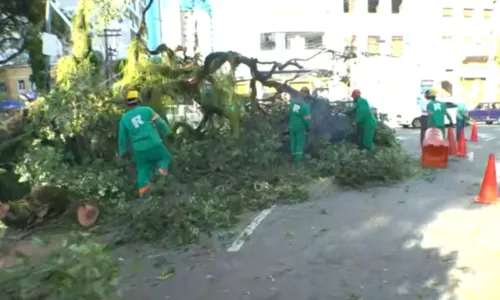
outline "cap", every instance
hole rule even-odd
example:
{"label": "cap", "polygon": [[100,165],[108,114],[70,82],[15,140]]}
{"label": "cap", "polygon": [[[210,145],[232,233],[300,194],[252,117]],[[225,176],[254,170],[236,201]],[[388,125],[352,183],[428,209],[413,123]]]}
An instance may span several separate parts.
{"label": "cap", "polygon": [[356,89],[352,91],[351,97],[358,96],[362,95],[361,94],[360,90],[358,89]]}

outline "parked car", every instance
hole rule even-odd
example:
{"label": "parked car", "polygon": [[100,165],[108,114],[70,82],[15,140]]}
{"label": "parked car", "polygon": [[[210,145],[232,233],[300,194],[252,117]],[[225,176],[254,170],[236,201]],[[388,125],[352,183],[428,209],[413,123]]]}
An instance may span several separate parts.
{"label": "parked car", "polygon": [[[405,128],[409,128],[410,126],[414,128],[420,128],[421,126],[420,122],[421,110],[418,105],[414,105],[408,109],[397,114],[396,117],[398,125],[399,125]],[[444,102],[447,110],[451,117],[454,123],[455,122],[457,111],[457,105],[452,102]],[[450,125],[449,119],[445,118],[445,124]]]}
{"label": "parked car", "polygon": [[475,108],[469,111],[469,116],[476,121],[483,122],[487,124],[491,124],[494,122],[500,122],[500,102],[483,102],[478,104]]}
{"label": "parked car", "polygon": [[202,120],[203,116],[202,112],[195,106],[191,105],[168,105],[167,108],[167,112],[166,117],[168,121],[173,123],[177,121],[183,121],[189,124],[194,127],[198,126]]}

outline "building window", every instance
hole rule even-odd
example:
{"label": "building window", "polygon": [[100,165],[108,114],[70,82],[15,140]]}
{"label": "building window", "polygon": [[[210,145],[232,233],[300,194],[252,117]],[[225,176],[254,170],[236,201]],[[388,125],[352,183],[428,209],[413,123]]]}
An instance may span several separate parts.
{"label": "building window", "polygon": [[442,8],[442,17],[446,17],[445,18],[449,17],[453,17],[453,8]]}
{"label": "building window", "polygon": [[24,91],[26,90],[25,81],[23,80],[18,80],[18,86],[17,84],[18,90],[19,91]]}
{"label": "building window", "polygon": [[380,37],[378,36],[368,36],[368,38],[367,43],[368,41],[367,50],[367,54],[370,55],[380,55],[380,44],[379,46]]}
{"label": "building window", "polygon": [[1,82],[0,83],[0,93],[7,93],[7,88],[5,83]]}
{"label": "building window", "polygon": [[[394,14],[398,14],[402,11],[401,10],[403,0],[392,0],[391,5],[392,13]],[[382,1],[384,0],[379,0]]]}
{"label": "building window", "polygon": [[[344,0],[344,13],[353,13],[354,11],[355,5],[355,1],[357,0]],[[360,0],[362,1],[364,0]]]}
{"label": "building window", "polygon": [[492,11],[494,10],[490,9],[484,9],[483,12],[483,18],[486,19],[490,19],[492,14]]}
{"label": "building window", "polygon": [[393,36],[391,42],[391,52],[393,57],[401,57],[403,54],[404,40],[402,36]]}
{"label": "building window", "polygon": [[377,13],[379,4],[378,2],[380,1],[368,1],[368,13]]}
{"label": "building window", "polygon": [[463,17],[466,18],[472,18],[473,16],[474,11],[473,9],[469,9],[467,8],[463,10]]}
{"label": "building window", "polygon": [[260,38],[260,49],[263,50],[272,50],[276,49],[276,46],[275,33],[261,33]]}
{"label": "building window", "polygon": [[323,46],[323,42],[324,32],[290,32],[285,34],[285,48],[289,50],[317,49],[321,49]]}

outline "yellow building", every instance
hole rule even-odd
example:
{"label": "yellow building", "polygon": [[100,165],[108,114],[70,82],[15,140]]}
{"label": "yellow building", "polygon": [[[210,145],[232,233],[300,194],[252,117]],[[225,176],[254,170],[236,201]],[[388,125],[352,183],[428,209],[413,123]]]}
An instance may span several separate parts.
{"label": "yellow building", "polygon": [[11,99],[15,99],[19,97],[20,93],[26,92],[30,91],[34,89],[30,82],[31,68],[27,65],[8,65],[0,68],[0,97],[4,99],[6,98]]}
{"label": "yellow building", "polygon": [[[32,91],[36,89],[35,85],[30,81],[30,76],[32,73],[30,66],[26,64],[22,65],[7,65],[0,67],[0,99],[15,99],[19,98],[20,94],[26,92]],[[51,72],[53,78],[55,78],[55,69],[56,68],[52,67]]]}

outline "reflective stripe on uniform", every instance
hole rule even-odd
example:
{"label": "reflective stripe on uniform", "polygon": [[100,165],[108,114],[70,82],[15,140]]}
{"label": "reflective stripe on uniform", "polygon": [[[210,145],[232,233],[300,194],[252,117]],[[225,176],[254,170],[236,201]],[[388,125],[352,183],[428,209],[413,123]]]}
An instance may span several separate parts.
{"label": "reflective stripe on uniform", "polygon": [[138,190],[138,192],[140,195],[144,193],[150,189],[150,185],[146,185],[148,186],[143,187]]}

